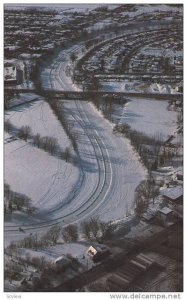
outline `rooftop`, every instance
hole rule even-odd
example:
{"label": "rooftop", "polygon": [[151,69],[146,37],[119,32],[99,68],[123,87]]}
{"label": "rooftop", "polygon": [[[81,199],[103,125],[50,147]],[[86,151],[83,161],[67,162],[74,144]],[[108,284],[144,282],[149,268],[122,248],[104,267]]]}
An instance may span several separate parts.
{"label": "rooftop", "polygon": [[163,207],[163,208],[158,210],[158,212],[163,213],[165,215],[167,215],[171,213],[172,212],[174,211],[172,210],[171,209],[167,207]]}
{"label": "rooftop", "polygon": [[174,200],[178,198],[183,195],[183,187],[181,186],[175,186],[177,187],[168,188],[161,191],[161,193],[162,195],[167,197],[173,200]]}

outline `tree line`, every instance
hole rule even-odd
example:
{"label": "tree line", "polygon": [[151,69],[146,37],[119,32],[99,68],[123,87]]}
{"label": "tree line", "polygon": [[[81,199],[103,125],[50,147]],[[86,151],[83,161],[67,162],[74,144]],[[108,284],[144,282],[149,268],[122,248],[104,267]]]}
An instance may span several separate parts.
{"label": "tree line", "polygon": [[14,252],[16,248],[24,248],[35,249],[35,250],[48,247],[57,244],[59,238],[63,238],[64,242],[77,242],[79,238],[80,233],[83,234],[86,240],[94,241],[103,241],[109,239],[113,233],[115,229],[115,225],[110,222],[106,223],[101,221],[96,217],[92,217],[89,219],[84,221],[80,224],[80,228],[77,224],[71,224],[63,228],[60,224],[53,225],[44,235],[40,236],[36,233],[30,234],[20,241],[15,243],[12,242],[6,249],[8,253]]}
{"label": "tree line", "polygon": [[121,125],[116,125],[113,129],[113,133],[118,133],[122,134],[130,140],[131,144],[133,147],[138,153],[144,166],[149,170],[157,170],[159,166],[160,167],[165,165],[169,162],[171,162],[172,158],[178,154],[178,149],[174,147],[172,148],[168,145],[163,140],[162,134],[159,133],[152,137],[150,137],[142,133],[132,129],[128,124],[119,124]]}
{"label": "tree line", "polygon": [[15,211],[24,211],[29,214],[36,212],[36,209],[32,204],[31,198],[25,195],[11,190],[9,185],[5,183],[4,186],[4,195],[5,199],[4,206],[4,210],[5,214],[8,213],[12,213]]}
{"label": "tree line", "polygon": [[49,104],[56,116],[60,122],[64,130],[69,138],[71,142],[71,144],[75,152],[77,152],[77,148],[76,135],[72,130],[74,125],[74,122],[70,120],[67,120],[66,116],[65,118],[64,106],[63,108],[63,103],[54,99],[48,97],[46,98]]}
{"label": "tree line", "polygon": [[14,135],[23,140],[26,142],[29,140],[31,141],[32,145],[49,153],[52,155],[56,155],[62,159],[69,162],[71,161],[71,147],[66,147],[63,151],[61,148],[58,143],[58,142],[57,138],[49,136],[45,136],[43,137],[38,133],[34,135],[32,133],[31,128],[27,125],[20,128],[14,128],[13,124],[8,120],[5,120],[4,124],[4,128],[6,132],[10,133],[14,133]]}

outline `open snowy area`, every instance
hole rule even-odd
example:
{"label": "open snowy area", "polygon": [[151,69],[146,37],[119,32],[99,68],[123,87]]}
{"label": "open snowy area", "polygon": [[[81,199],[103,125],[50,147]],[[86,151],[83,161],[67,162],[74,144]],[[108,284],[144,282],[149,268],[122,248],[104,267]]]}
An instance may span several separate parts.
{"label": "open snowy area", "polygon": [[53,113],[47,102],[43,100],[39,100],[31,103],[24,104],[21,106],[13,108],[5,112],[5,120],[9,120],[13,125],[19,128],[22,126],[30,126],[33,135],[38,133],[42,136],[51,136],[57,138],[59,146],[63,148],[70,146],[70,142],[62,127],[60,123],[56,117]]}
{"label": "open snowy area", "polygon": [[[112,125],[106,120],[103,117],[93,106],[83,101],[78,107],[81,111],[82,115],[95,133],[99,146],[102,151],[103,160],[105,160],[105,182],[107,182],[106,196],[100,198],[100,204],[94,214],[98,214],[101,219],[105,221],[109,221],[118,218],[124,217],[127,210],[131,210],[134,206],[133,196],[135,187],[137,186],[140,181],[144,179],[146,171],[142,166],[136,154],[132,152],[132,148],[129,143],[129,141],[117,136],[112,133]],[[72,101],[67,104],[71,111],[74,110],[74,105]]]}
{"label": "open snowy area", "polygon": [[138,98],[134,98],[128,97],[129,100],[127,104],[124,105],[123,113],[119,121],[120,124],[126,124],[124,123],[130,124],[131,128],[150,136],[151,137],[155,137],[161,135],[163,140],[167,140],[170,136],[174,134],[177,128],[177,112],[168,110],[169,103],[165,100],[148,99]]}
{"label": "open snowy area", "polygon": [[50,155],[41,150],[31,146],[24,142],[18,140],[6,144],[5,149],[6,149],[5,158],[5,180],[11,187],[11,189],[17,192],[22,193],[30,197],[34,206],[41,210],[50,210],[63,203],[64,200],[72,190],[73,186],[78,180],[79,171],[69,163],[65,163],[64,161]]}
{"label": "open snowy area", "polygon": [[[71,163],[66,162],[58,157],[52,156],[40,149],[38,149],[29,143],[18,139],[9,142],[10,135],[6,133],[5,138],[5,182],[11,186],[11,189],[17,192],[22,193],[30,197],[34,206],[35,206],[40,210],[49,210],[63,204],[65,200],[79,181],[80,172],[78,168]],[[5,115],[5,119],[10,121],[15,127],[19,127],[27,125],[31,127],[32,134],[39,134],[42,136],[51,136],[56,138],[60,147],[64,150],[65,148],[70,146],[70,142],[61,125],[51,110],[47,102],[41,100],[35,102],[23,105],[6,111]]]}
{"label": "open snowy area", "polygon": [[[182,291],[183,203],[183,8],[181,4],[85,4],[40,4],[5,4],[4,9],[4,154],[4,244],[5,250],[4,265],[4,287],[7,292],[57,292],[76,291],[137,292],[152,290],[164,291],[159,286],[164,274],[168,291]],[[172,268],[149,260],[149,253],[157,253],[161,261],[173,261]]]}
{"label": "open snowy area", "polygon": [[18,249],[18,255],[22,257],[22,258],[26,258],[27,256],[34,257],[43,258],[47,259],[45,260],[54,264],[57,259],[62,258],[68,261],[67,255],[68,255],[74,258],[78,259],[79,262],[88,269],[94,266],[94,264],[92,260],[90,255],[87,252],[89,248],[89,244],[85,243],[64,243],[66,244],[61,244],[51,247],[44,249],[43,249],[36,251],[28,249]]}
{"label": "open snowy area", "polygon": [[139,93],[151,93],[170,94],[175,94],[177,93],[177,89],[176,85],[174,86],[172,86],[168,84],[159,84],[153,83],[155,84],[150,84],[139,82],[131,82],[127,80],[123,82],[109,82],[111,81],[105,82],[103,79],[102,84],[102,90],[112,92],[121,92],[132,93],[130,92]]}

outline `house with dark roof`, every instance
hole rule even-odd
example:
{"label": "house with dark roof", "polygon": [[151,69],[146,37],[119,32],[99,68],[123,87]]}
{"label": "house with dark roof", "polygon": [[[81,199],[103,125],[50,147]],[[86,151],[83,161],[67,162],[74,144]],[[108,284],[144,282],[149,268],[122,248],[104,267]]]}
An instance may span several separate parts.
{"label": "house with dark roof", "polygon": [[173,210],[167,207],[163,207],[163,208],[158,210],[157,213],[157,218],[161,221],[166,225],[171,222],[173,221]]}
{"label": "house with dark roof", "polygon": [[161,191],[161,193],[163,197],[168,203],[173,204],[182,204],[183,200],[183,187],[181,185],[177,185],[179,186],[171,187],[167,188]]}

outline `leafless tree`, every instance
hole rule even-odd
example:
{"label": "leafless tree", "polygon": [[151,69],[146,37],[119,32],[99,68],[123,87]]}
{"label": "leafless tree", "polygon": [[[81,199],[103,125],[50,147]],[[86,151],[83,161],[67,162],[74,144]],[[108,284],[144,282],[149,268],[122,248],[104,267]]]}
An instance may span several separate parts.
{"label": "leafless tree", "polygon": [[41,148],[42,148],[47,151],[51,153],[52,154],[54,153],[57,146],[58,145],[57,140],[56,138],[48,136],[44,137],[41,140]]}
{"label": "leafless tree", "polygon": [[152,146],[153,156],[154,154],[155,160],[155,167],[157,170],[157,168],[159,164],[159,158],[161,150],[161,149],[163,142],[163,137],[161,133],[157,133],[154,137],[154,139],[153,137],[154,142]]}
{"label": "leafless tree", "polygon": [[111,236],[114,231],[115,227],[111,222],[105,223],[104,222],[100,222],[99,225],[103,241],[104,240],[110,238]]}
{"label": "leafless tree", "polygon": [[81,224],[82,232],[88,240],[91,238],[91,233],[90,222],[85,220],[85,222],[84,220]]}
{"label": "leafless tree", "polygon": [[63,155],[64,157],[66,162],[68,162],[70,160],[71,156],[70,148],[68,147],[66,147]]}
{"label": "leafless tree", "polygon": [[154,204],[154,200],[159,193],[159,189],[152,181],[148,180],[143,180],[136,189],[135,192],[135,203],[136,207],[135,210],[137,214],[137,215],[141,216],[147,209],[150,201],[152,199]]}
{"label": "leafless tree", "polygon": [[95,239],[96,238],[98,237],[99,229],[100,231],[99,221],[97,217],[92,217],[89,222],[90,224],[90,228],[92,233]]}
{"label": "leafless tree", "polygon": [[138,194],[139,198],[143,198],[149,200],[153,197],[155,198],[158,194],[159,192],[159,188],[154,184],[155,183],[149,180],[145,180],[140,183],[140,184],[136,189],[136,194]]}
{"label": "leafless tree", "polygon": [[[90,240],[91,236],[95,238],[97,238],[100,230],[100,222],[98,218],[97,217],[94,217],[90,218],[90,219],[83,222],[82,221],[81,228],[82,226],[82,231],[85,235],[88,240],[89,238]],[[102,226],[104,227],[104,225]],[[104,228],[102,229],[104,230]]]}
{"label": "leafless tree", "polygon": [[9,133],[10,132],[12,131],[13,127],[12,122],[11,124],[10,120],[5,120],[4,125],[4,130]]}
{"label": "leafless tree", "polygon": [[147,199],[139,198],[137,195],[135,198],[135,211],[137,216],[140,217],[145,213],[148,207],[148,201]]}
{"label": "leafless tree", "polygon": [[10,189],[10,185],[9,185],[5,183],[4,186],[4,195],[8,200],[10,198],[11,190]]}
{"label": "leafless tree", "polygon": [[41,137],[39,133],[33,136],[33,143],[35,147],[36,145],[39,149],[41,145]]}
{"label": "leafless tree", "polygon": [[72,225],[74,224],[70,225],[69,225],[65,228],[64,228],[62,232],[63,232],[63,235],[66,241],[73,242],[77,241],[78,237],[78,230],[77,225]]}
{"label": "leafless tree", "polygon": [[101,85],[100,81],[98,77],[93,76],[90,87],[93,91],[94,90],[98,91],[100,89]]}
{"label": "leafless tree", "polygon": [[57,225],[55,225],[51,227],[48,231],[45,236],[46,239],[50,241],[54,244],[56,244],[58,238],[59,238],[61,231],[61,226]]}
{"label": "leafless tree", "polygon": [[74,52],[70,54],[70,59],[72,62],[73,63],[76,61],[77,57],[77,56]]}
{"label": "leafless tree", "polygon": [[20,138],[26,141],[27,141],[31,134],[31,128],[28,126],[22,126],[19,131],[18,136]]}

